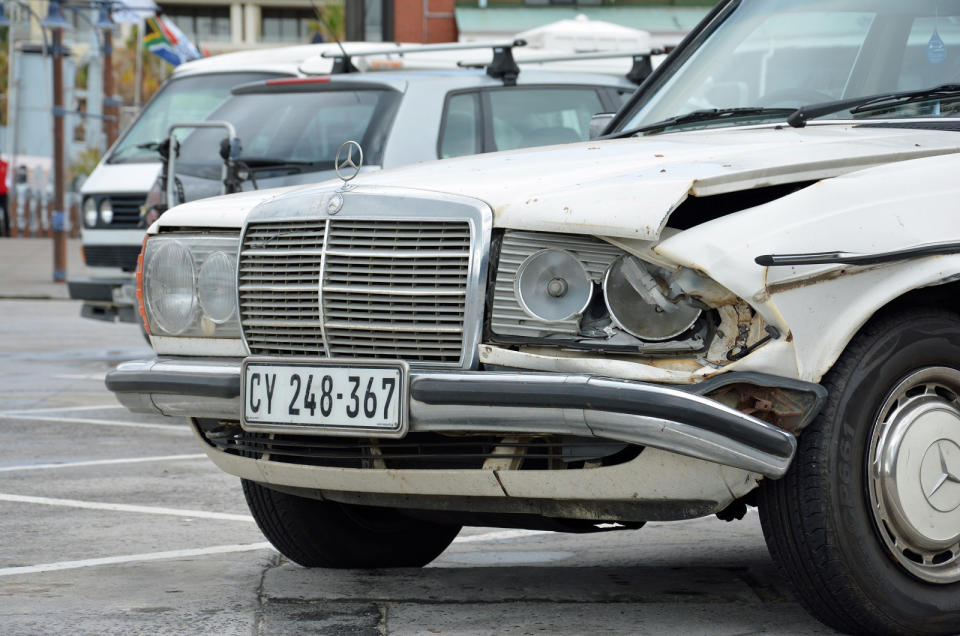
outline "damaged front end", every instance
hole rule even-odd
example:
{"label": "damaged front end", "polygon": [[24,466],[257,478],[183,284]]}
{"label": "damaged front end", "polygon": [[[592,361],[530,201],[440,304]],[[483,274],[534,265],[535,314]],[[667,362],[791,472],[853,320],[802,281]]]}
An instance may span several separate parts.
{"label": "damaged front end", "polygon": [[[296,193],[259,205],[236,238],[238,309],[227,323],[240,329],[167,329],[153,314],[158,286],[145,285],[143,306],[160,355],[154,360],[124,363],[107,377],[107,386],[131,409],[190,418],[207,454],[226,472],[312,497],[392,505],[628,521],[687,518],[718,511],[756,487],[759,478],[779,478],[788,470],[796,451],[796,434],[818,413],[826,394],[820,386],[748,366],[756,354],[785,339],[758,309],[702,272],[659,255],[654,241],[495,227],[490,208],[475,199],[445,195],[398,196],[391,189],[359,188],[346,194],[344,209],[331,219],[315,219],[316,192]],[[400,421],[388,431],[372,423],[328,422],[319,415],[335,401],[348,415],[363,373],[363,397],[375,391],[367,379],[388,368],[402,398]],[[180,230],[152,235],[144,251],[144,271],[161,271],[170,244],[202,265],[220,235]],[[268,419],[254,415],[271,399],[263,373],[282,374],[281,382],[304,390],[289,389]],[[308,213],[294,214],[300,196],[309,201]]]}

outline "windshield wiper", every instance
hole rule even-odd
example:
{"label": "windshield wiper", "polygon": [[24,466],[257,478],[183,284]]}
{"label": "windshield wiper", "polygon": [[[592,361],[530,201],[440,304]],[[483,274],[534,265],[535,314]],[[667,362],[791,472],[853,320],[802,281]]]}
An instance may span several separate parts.
{"label": "windshield wiper", "polygon": [[903,91],[821,103],[801,107],[795,110],[786,120],[789,125],[796,128],[803,128],[809,120],[830,114],[847,110],[854,114],[886,109],[912,103],[923,102],[945,97],[960,97],[960,84],[944,84],[929,88],[911,91]]}
{"label": "windshield wiper", "polygon": [[671,127],[692,123],[715,121],[723,121],[740,117],[784,115],[792,113],[795,109],[787,108],[743,107],[733,108],[707,109],[694,111],[650,124],[616,133],[608,138],[620,138],[632,136],[640,133],[658,131]]}

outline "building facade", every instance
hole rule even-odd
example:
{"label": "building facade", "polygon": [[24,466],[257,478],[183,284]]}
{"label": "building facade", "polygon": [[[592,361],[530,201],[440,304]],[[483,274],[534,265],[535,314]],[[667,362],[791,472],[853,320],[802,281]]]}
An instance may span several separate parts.
{"label": "building facade", "polygon": [[266,47],[309,43],[314,36],[316,18],[313,6],[323,7],[334,2],[312,2],[308,0],[257,0],[253,2],[240,2],[232,0],[163,0],[159,5],[163,13],[177,25],[191,41],[203,47],[212,54],[248,48]]}

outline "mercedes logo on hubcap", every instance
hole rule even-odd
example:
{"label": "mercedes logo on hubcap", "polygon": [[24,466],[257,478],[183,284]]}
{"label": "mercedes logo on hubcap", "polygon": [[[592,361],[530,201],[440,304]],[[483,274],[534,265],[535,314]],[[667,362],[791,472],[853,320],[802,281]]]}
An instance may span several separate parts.
{"label": "mercedes logo on hubcap", "polygon": [[335,169],[338,176],[343,180],[345,184],[357,176],[363,164],[363,153],[360,144],[352,140],[344,143],[339,147],[335,157]]}
{"label": "mercedes logo on hubcap", "polygon": [[924,496],[932,507],[941,512],[948,513],[960,508],[960,445],[949,439],[939,439],[928,448],[922,460],[920,474],[921,485]]}

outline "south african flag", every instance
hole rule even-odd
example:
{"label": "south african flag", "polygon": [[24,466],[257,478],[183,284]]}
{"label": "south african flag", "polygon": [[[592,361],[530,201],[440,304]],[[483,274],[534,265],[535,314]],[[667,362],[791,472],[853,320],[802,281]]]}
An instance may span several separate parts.
{"label": "south african flag", "polygon": [[144,48],[167,61],[174,66],[203,56],[196,46],[169,20],[162,16],[158,16],[145,19]]}

